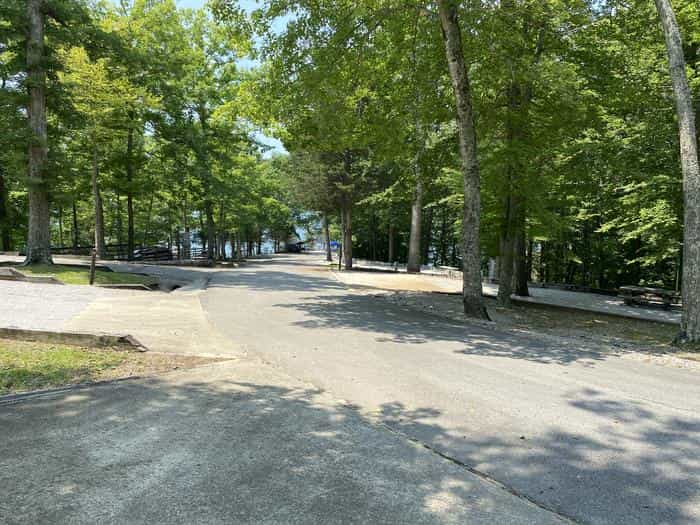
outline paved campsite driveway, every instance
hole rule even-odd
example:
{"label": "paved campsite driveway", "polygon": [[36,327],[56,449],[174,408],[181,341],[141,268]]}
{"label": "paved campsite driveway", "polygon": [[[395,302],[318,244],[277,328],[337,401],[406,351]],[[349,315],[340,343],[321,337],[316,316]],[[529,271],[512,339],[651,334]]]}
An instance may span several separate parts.
{"label": "paved campsite driveway", "polygon": [[[560,342],[452,322],[388,304],[365,291],[351,291],[306,255],[251,261],[243,268],[211,272],[207,291],[152,295],[141,293],[139,302],[119,291],[121,301],[105,299],[106,290],[60,286],[62,295],[37,285],[17,291],[0,312],[46,329],[46,321],[61,326],[125,328],[135,326],[171,351],[223,353],[234,360],[143,380],[134,380],[0,406],[0,523],[513,523],[557,523],[571,518],[581,523],[688,524],[700,522],[700,376],[696,372],[581,350],[573,340]],[[165,330],[168,318],[178,332]],[[231,348],[220,352],[223,339]]]}
{"label": "paved campsite driveway", "polygon": [[3,525],[52,523],[189,524],[366,523],[425,524],[562,524],[557,516],[511,494],[412,442],[376,426],[323,393],[255,361],[231,361],[144,380],[136,380],[80,390],[0,407],[0,521]]}
{"label": "paved campsite driveway", "polygon": [[26,329],[49,330],[64,330],[67,323],[74,317],[84,310],[93,302],[101,298],[124,296],[124,291],[116,291],[97,287],[32,283],[0,280],[0,326]]}
{"label": "paved campsite driveway", "polygon": [[216,273],[201,301],[212,323],[247,351],[359,408],[361,412],[482,472],[539,503],[584,523],[700,523],[700,377],[697,372],[582,351],[572,341],[556,344],[525,335],[520,337],[460,324],[400,309],[363,293],[350,291],[324,270],[310,266],[311,255],[261,261],[236,271]]}

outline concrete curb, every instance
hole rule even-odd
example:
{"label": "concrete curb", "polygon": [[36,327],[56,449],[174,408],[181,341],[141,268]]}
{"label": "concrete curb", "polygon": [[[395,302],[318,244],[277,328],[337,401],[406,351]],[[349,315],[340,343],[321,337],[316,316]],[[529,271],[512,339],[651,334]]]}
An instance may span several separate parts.
{"label": "concrete curb", "polygon": [[127,347],[132,350],[143,352],[148,351],[148,348],[131,335],[125,334],[109,334],[105,333],[97,334],[82,332],[66,332],[24,329],[12,327],[0,327],[0,338],[66,344],[84,346],[109,347]]}
{"label": "concrete curb", "polygon": [[111,289],[133,290],[142,291],[153,291],[155,290],[144,284],[126,283],[120,284],[102,284],[94,285],[100,288]]}
{"label": "concrete curb", "polygon": [[11,394],[0,396],[0,407],[19,403],[25,401],[29,401],[38,398],[48,397],[65,393],[83,390],[88,388],[108,386],[131,380],[137,380],[146,378],[147,376],[135,375],[137,376],[131,376],[100,381],[75,384],[61,387],[23,392],[15,394]]}
{"label": "concrete curb", "polygon": [[0,280],[4,280],[26,282],[34,283],[51,284],[64,285],[64,283],[57,279],[51,276],[34,276],[25,274],[12,267],[0,268]]}

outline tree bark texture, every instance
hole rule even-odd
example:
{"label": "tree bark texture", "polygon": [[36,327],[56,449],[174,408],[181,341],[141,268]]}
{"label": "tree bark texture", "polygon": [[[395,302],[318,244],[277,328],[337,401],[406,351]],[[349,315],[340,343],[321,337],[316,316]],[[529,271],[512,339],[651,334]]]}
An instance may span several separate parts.
{"label": "tree bark texture", "polygon": [[134,175],[133,156],[133,129],[131,126],[128,131],[127,140],[127,164],[126,168],[127,182],[127,246],[128,260],[132,260],[135,247],[134,207],[133,200],[133,189],[132,187]]}
{"label": "tree bark texture", "polygon": [[326,253],[326,261],[332,262],[332,258],[331,243],[330,235],[329,222],[327,214],[323,214],[323,224],[325,241]]}
{"label": "tree bark texture", "polygon": [[352,215],[352,199],[350,187],[352,164],[351,151],[345,150],[343,157],[343,186],[342,207],[341,211],[342,215],[343,233],[343,243],[344,269],[351,270],[353,266]]}
{"label": "tree bark texture", "polygon": [[92,176],[91,180],[94,204],[95,224],[95,247],[98,257],[103,258],[106,256],[106,250],[104,228],[104,218],[102,198],[99,187],[99,176],[98,153],[96,144],[93,148]]}
{"label": "tree bark texture", "polygon": [[438,0],[438,7],[449,70],[456,101],[457,117],[459,132],[459,148],[462,165],[464,200],[462,226],[463,299],[465,316],[489,319],[484,304],[482,292],[480,238],[480,214],[481,210],[479,165],[477,155],[477,139],[473,115],[469,77],[462,47],[462,40],[458,17],[457,5],[454,0]]}
{"label": "tree bark texture", "polygon": [[3,251],[11,251],[11,231],[8,201],[8,191],[3,172],[2,166],[0,166],[0,249]]}
{"label": "tree bark texture", "polygon": [[78,247],[79,243],[79,230],[77,212],[77,207],[76,202],[77,201],[73,200],[72,205],[72,245],[73,253],[77,254]]}
{"label": "tree bark texture", "polygon": [[353,251],[352,234],[352,213],[350,204],[348,202],[344,202],[341,212],[343,217],[342,226],[343,224],[343,262],[345,270],[351,270],[353,266],[352,255]]}
{"label": "tree bark texture", "polygon": [[390,223],[388,229],[388,262],[393,263],[395,259],[395,239],[394,241],[395,233],[395,229],[392,223]]}
{"label": "tree bark texture", "polygon": [[421,266],[422,213],[423,199],[423,185],[422,180],[418,179],[415,186],[411,210],[411,219],[407,268],[408,273],[419,273]]}
{"label": "tree bark texture", "polygon": [[681,164],[682,168],[684,200],[684,235],[682,289],[683,311],[679,341],[700,342],[700,167],[698,157],[698,143],[693,101],[686,74],[681,35],[675,15],[669,0],[654,0],[662,23],[669,60],[669,69],[675,97],[679,131]]}
{"label": "tree bark texture", "polygon": [[50,220],[49,197],[46,176],[46,166],[48,154],[46,106],[45,92],[46,76],[44,61],[44,32],[45,16],[43,10],[43,0],[27,0],[28,27],[26,57],[27,71],[28,101],[27,111],[30,130],[28,161],[28,186],[29,216],[26,259],[24,264],[52,264],[50,248]]}

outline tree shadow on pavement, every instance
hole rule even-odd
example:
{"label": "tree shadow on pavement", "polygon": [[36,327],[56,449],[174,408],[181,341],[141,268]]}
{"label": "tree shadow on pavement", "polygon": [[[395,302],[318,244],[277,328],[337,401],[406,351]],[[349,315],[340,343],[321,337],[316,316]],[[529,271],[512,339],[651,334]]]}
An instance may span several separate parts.
{"label": "tree shadow on pavement", "polygon": [[406,344],[422,344],[435,341],[460,343],[466,346],[456,351],[460,354],[520,359],[541,363],[569,364],[575,362],[586,364],[605,359],[611,355],[585,349],[570,342],[558,342],[528,334],[516,334],[474,324],[461,323],[438,316],[384,303],[378,304],[372,296],[352,294],[337,295],[319,295],[300,302],[275,304],[275,307],[297,310],[305,314],[304,320],[296,322],[297,326],[312,329],[335,328],[348,328],[377,334],[376,341]]}
{"label": "tree shadow on pavement", "polygon": [[515,515],[530,523],[556,523],[554,517],[475,477],[459,467],[364,419],[356,411],[328,403],[317,390],[226,380],[223,375],[216,382],[147,380],[88,388],[0,408],[0,521],[6,523],[70,522],[75,523],[435,523],[503,523]]}
{"label": "tree shadow on pavement", "polygon": [[435,425],[434,420],[440,413],[430,408],[408,409],[399,403],[384,404],[375,416],[391,429],[425,443],[438,452],[455,459],[477,472],[499,481],[529,499],[583,523],[678,524],[698,523],[700,519],[700,418],[675,416],[662,419],[640,406],[631,406],[608,399],[601,393],[585,388],[572,396],[571,405],[596,416],[599,423],[595,434],[585,436],[556,428],[544,429],[535,436],[521,436],[485,435],[477,430],[473,434],[458,436]]}
{"label": "tree shadow on pavement", "polygon": [[[375,414],[362,415],[355,409],[331,404],[319,390],[231,380],[223,373],[216,380],[160,378],[89,388],[0,408],[0,516],[4,523],[72,522],[227,523],[538,523],[555,522],[555,516],[523,501],[522,497],[586,523],[696,523],[700,513],[700,436],[700,423],[696,417],[654,418],[650,412],[608,400],[602,393],[587,389],[571,395],[571,405],[600,419],[595,437],[584,437],[552,427],[522,439],[483,433],[475,423],[473,432],[457,435],[434,422],[442,413],[431,407],[409,408],[398,402],[385,403]],[[453,462],[411,444],[405,437],[419,441]],[[492,478],[509,488],[485,482],[478,476]]]}

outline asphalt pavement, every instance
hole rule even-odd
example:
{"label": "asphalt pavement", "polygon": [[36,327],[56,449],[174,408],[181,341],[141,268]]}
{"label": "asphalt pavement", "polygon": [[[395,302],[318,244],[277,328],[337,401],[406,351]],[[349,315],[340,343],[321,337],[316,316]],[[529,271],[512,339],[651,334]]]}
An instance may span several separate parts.
{"label": "asphalt pavement", "polygon": [[169,294],[120,292],[120,299],[77,287],[14,283],[4,286],[22,307],[5,306],[0,312],[32,323],[83,328],[134,329],[164,351],[226,355],[230,361],[149,378],[61,392],[0,407],[0,523],[506,523],[687,524],[700,522],[700,384],[697,371],[673,368],[579,347],[574,339],[543,338],[448,320],[381,301],[370,291],[349,289],[311,256],[296,255],[251,261],[241,268],[207,272],[208,289]]}
{"label": "asphalt pavement", "polygon": [[314,266],[313,256],[289,256],[250,264],[234,272],[215,273],[201,301],[212,325],[250,353],[356,407],[361,413],[486,475],[541,505],[584,523],[700,523],[700,382],[696,371],[677,369],[578,348],[575,339],[558,342],[531,335],[519,335],[449,321],[382,302],[365,291],[351,291],[325,270]]}

